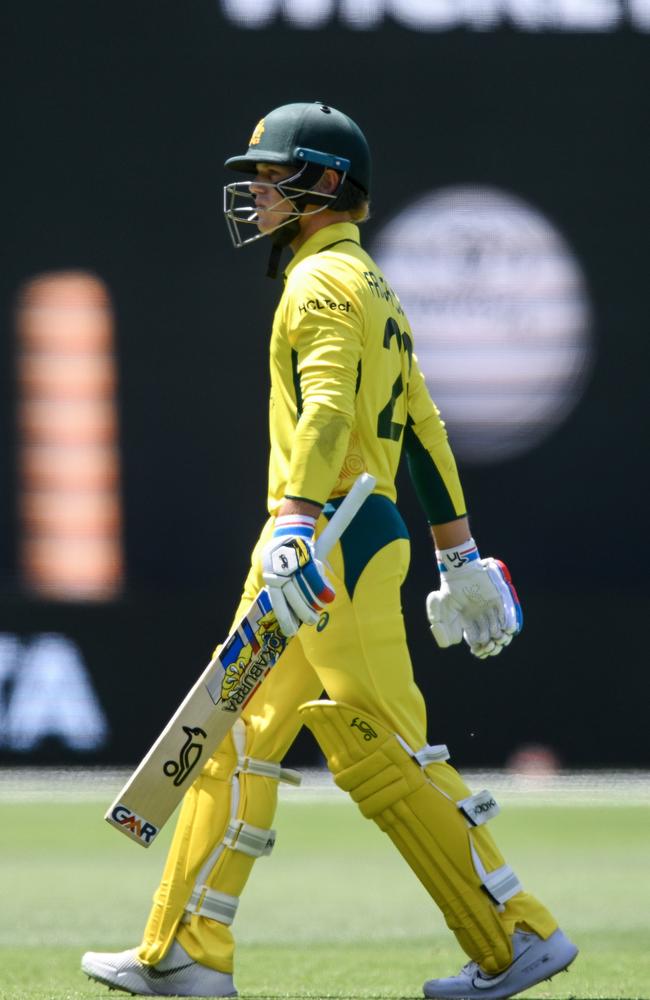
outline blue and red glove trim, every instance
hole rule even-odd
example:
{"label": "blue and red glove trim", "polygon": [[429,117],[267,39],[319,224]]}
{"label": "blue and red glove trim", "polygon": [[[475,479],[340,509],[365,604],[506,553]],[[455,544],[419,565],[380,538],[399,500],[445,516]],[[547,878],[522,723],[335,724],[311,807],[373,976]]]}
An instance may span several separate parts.
{"label": "blue and red glove trim", "polygon": [[276,518],[274,528],[273,537],[290,536],[296,536],[313,539],[316,523],[316,519],[308,515],[283,515]]}
{"label": "blue and red glove trim", "polygon": [[335,594],[321,575],[315,563],[311,560],[294,578],[296,584],[300,589],[306,601],[318,611],[322,605],[329,603],[334,600]]}
{"label": "blue and red glove trim", "polygon": [[512,597],[515,609],[517,626],[515,635],[523,629],[523,610],[518,595],[511,578],[510,572],[506,564],[499,559],[495,559],[505,583],[507,585]]}

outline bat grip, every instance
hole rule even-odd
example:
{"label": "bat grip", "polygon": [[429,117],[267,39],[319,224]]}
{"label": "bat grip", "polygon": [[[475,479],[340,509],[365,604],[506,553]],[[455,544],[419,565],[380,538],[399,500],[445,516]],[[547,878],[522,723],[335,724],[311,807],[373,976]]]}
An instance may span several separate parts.
{"label": "bat grip", "polygon": [[364,473],[359,476],[323,531],[315,541],[315,551],[317,558],[324,560],[341,536],[376,485],[376,478],[368,473]]}

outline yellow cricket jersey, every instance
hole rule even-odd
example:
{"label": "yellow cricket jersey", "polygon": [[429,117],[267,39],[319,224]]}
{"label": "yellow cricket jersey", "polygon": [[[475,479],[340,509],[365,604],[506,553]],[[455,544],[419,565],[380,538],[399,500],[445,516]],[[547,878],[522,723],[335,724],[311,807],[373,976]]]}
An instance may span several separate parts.
{"label": "yellow cricket jersey", "polygon": [[269,512],[276,511],[286,496],[320,504],[346,493],[360,472],[369,471],[377,478],[376,492],[396,500],[395,480],[402,448],[406,444],[411,474],[431,523],[443,523],[465,514],[464,498],[443,422],[428,392],[414,352],[412,332],[402,306],[376,264],[360,246],[358,226],[345,222],[323,228],[307,240],[286,268],[284,290],[275,314],[270,349],[271,384],[270,423]]}

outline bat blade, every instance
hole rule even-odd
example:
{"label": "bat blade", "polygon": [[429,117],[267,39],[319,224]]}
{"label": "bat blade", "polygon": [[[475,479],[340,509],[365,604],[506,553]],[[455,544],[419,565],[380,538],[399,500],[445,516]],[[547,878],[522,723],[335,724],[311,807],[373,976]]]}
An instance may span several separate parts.
{"label": "bat blade", "polygon": [[[279,628],[267,590],[262,590],[199,678],[156,741],[108,809],[104,817],[107,822],[142,846],[149,847],[203,767],[221,743],[268,673],[277,662],[290,641]],[[365,472],[358,479],[316,542],[316,556],[324,559],[373,489],[376,479]]]}
{"label": "bat blade", "polygon": [[185,792],[197,777],[202,766],[222,741],[270,669],[274,666],[289,642],[280,629],[272,609],[268,593],[263,589],[225,642],[219,653],[203,672],[155,743],[107,811],[105,817],[110,824],[143,846],[148,847],[173,812]]}

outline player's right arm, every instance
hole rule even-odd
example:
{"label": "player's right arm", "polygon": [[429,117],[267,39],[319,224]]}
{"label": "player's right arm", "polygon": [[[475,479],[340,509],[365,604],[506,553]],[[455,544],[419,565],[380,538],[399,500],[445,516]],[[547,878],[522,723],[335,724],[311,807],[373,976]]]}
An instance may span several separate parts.
{"label": "player's right arm", "polygon": [[298,268],[289,276],[283,298],[283,346],[285,354],[291,353],[291,386],[295,395],[296,422],[284,426],[284,448],[287,459],[287,478],[284,494],[275,510],[274,535],[262,554],[263,574],[279,624],[285,635],[294,635],[301,623],[316,624],[325,606],[334,599],[334,591],[315,553],[315,527],[320,510],[331,494],[346,454],[350,430],[354,420],[356,388],[363,338],[363,326],[360,305],[349,289],[344,289],[321,263],[318,268],[311,261],[309,268]]}
{"label": "player's right arm", "polygon": [[456,464],[440,414],[430,396],[415,356],[409,388],[409,418],[405,433],[405,446],[410,474],[420,501],[427,515],[433,535],[441,581],[440,589],[428,595],[427,612],[433,636],[442,649],[465,638],[473,654],[481,658],[498,654],[522,627],[523,619],[520,605],[507,568],[502,562],[491,558],[481,559],[470,531],[462,488]]}

